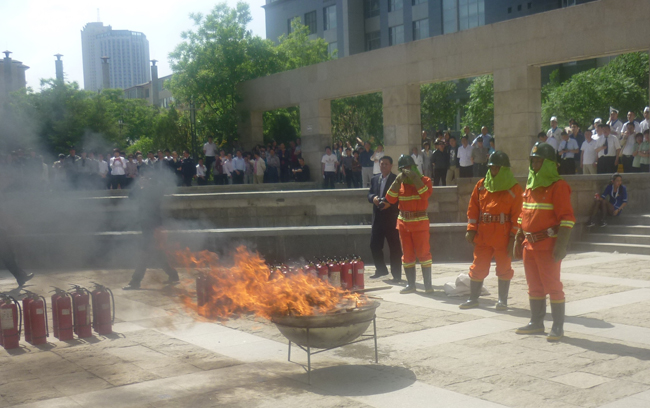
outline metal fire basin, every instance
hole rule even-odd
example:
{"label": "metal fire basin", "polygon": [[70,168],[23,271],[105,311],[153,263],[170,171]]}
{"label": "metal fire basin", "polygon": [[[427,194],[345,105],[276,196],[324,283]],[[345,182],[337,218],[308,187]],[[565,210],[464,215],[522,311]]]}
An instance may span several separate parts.
{"label": "metal fire basin", "polygon": [[[289,340],[288,349],[288,361],[291,361],[291,342],[295,343],[307,353],[308,364],[305,368],[308,374],[308,381],[311,385],[311,355],[316,354],[346,345],[368,340],[374,339],[375,357],[375,362],[378,362],[376,323],[375,311],[380,302],[373,301],[362,306],[343,312],[312,316],[285,316],[271,318],[280,332]],[[363,335],[371,323],[373,323],[373,335]],[[312,348],[323,349],[312,353]],[[363,339],[357,340],[360,336]]]}

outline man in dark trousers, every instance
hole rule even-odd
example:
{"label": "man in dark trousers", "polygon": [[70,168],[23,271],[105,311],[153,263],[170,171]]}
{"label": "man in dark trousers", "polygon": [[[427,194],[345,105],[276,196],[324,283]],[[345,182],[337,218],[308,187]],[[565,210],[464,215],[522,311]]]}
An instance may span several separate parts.
{"label": "man in dark trousers", "polygon": [[164,196],[164,187],[158,178],[150,178],[145,175],[138,180],[138,184],[129,194],[129,198],[137,200],[138,206],[138,217],[141,225],[142,233],[142,237],[141,248],[137,265],[134,273],[128,285],[123,288],[125,290],[131,290],[138,289],[146,271],[147,267],[154,263],[158,263],[161,268],[167,273],[169,280],[165,283],[172,284],[179,281],[179,277],[178,273],[169,263],[160,241],[162,230],[162,216],[161,203]]}
{"label": "man in dark trousers", "polygon": [[7,220],[0,211],[0,260],[8,271],[14,276],[19,286],[22,286],[35,275],[32,273],[27,273],[18,266],[15,260],[15,256],[10,242],[9,231],[5,228],[7,225]]}
{"label": "man in dark trousers", "polygon": [[370,189],[368,195],[368,201],[373,204],[373,211],[371,241],[370,245],[373,258],[376,269],[376,273],[370,278],[373,279],[388,275],[388,271],[386,265],[383,252],[384,240],[388,242],[390,253],[391,273],[393,277],[392,283],[399,283],[401,280],[401,270],[402,264],[401,259],[402,253],[399,235],[399,231],[396,229],[397,219],[399,211],[397,205],[392,205],[385,201],[384,197],[397,176],[391,172],[393,161],[390,156],[383,156],[380,161],[380,174],[372,177]]}

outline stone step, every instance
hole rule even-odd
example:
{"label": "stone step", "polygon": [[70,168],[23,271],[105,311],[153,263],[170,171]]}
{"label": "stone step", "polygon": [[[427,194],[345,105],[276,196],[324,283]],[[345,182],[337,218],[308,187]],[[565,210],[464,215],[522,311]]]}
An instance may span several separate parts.
{"label": "stone step", "polygon": [[623,234],[646,235],[650,235],[650,225],[611,225],[611,224],[606,227],[601,229],[597,226],[590,228],[586,230],[590,233],[598,233],[602,232],[614,234]]}
{"label": "stone step", "polygon": [[587,242],[581,241],[583,242],[576,242],[571,244],[572,251],[579,252],[607,252],[611,253],[615,252],[620,253],[635,254],[650,255],[650,245],[632,244],[608,243],[603,243]]}
{"label": "stone step", "polygon": [[650,245],[650,235],[632,234],[613,234],[606,232],[607,228],[599,228],[598,233],[590,233],[585,235],[586,242],[599,243],[608,243],[629,244]]}
{"label": "stone step", "polygon": [[650,214],[624,214],[617,217],[608,217],[607,222],[612,225],[641,225],[650,226]]}

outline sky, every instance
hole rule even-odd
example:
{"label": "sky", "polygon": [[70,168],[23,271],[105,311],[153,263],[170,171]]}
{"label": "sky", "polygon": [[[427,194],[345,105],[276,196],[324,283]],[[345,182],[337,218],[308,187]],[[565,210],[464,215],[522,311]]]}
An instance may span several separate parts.
{"label": "sky", "polygon": [[[158,60],[159,76],[172,74],[167,55],[182,41],[180,36],[182,32],[192,29],[193,23],[188,14],[198,12],[208,14],[216,4],[224,0],[111,0],[107,1],[87,0],[0,0],[0,51],[8,50],[13,52],[11,57],[30,67],[26,72],[27,85],[36,91],[40,90],[40,78],[55,78],[55,53],[63,54],[64,73],[68,82],[77,81],[83,88],[83,76],[81,38],[81,31],[86,23],[98,21],[96,11],[99,7],[100,21],[114,29],[124,29],[144,33],[149,41],[150,58]],[[250,6],[252,21],[248,27],[256,35],[265,38],[265,19],[263,7],[265,0],[244,0]],[[237,0],[225,0],[232,8],[236,5]]]}

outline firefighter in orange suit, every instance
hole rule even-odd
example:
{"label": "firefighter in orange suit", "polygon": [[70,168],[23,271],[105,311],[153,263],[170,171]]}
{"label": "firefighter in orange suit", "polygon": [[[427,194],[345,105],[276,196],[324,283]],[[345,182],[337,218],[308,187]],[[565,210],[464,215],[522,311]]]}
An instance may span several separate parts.
{"label": "firefighter in orange suit", "polygon": [[523,192],[510,169],[510,162],[508,157],[504,152],[496,151],[489,158],[488,165],[489,169],[485,177],[477,183],[472,193],[467,213],[468,221],[466,240],[474,246],[474,261],[470,268],[470,298],[459,306],[462,309],[474,308],[479,306],[479,298],[484,280],[488,275],[492,258],[496,260],[496,272],[498,279],[498,302],[496,306],[496,310],[506,310],[510,283],[513,276],[513,270],[511,266],[511,259],[515,235],[519,227],[518,220],[521,211],[523,196]]}
{"label": "firefighter in orange suit", "polygon": [[553,326],[547,337],[547,341],[558,341],[562,338],[565,313],[565,298],[560,278],[561,260],[566,256],[568,243],[575,219],[570,199],[571,191],[570,187],[557,173],[557,155],[553,147],[545,143],[537,142],[530,153],[530,166],[521,215],[520,226],[515,239],[514,257],[519,258],[523,255],[523,261],[528,288],[531,316],[529,324],[516,330],[517,334],[529,334],[544,333],[544,317],[546,313],[546,294],[550,297]]}
{"label": "firefighter in orange suit", "polygon": [[403,294],[416,292],[416,272],[415,268],[416,257],[421,266],[425,290],[425,293],[433,293],[431,270],[432,260],[430,250],[429,220],[427,214],[428,200],[432,193],[432,184],[431,179],[422,175],[419,171],[412,157],[407,155],[402,155],[397,162],[400,173],[396,178],[386,195],[385,200],[391,205],[395,205],[399,199],[399,212],[397,224],[403,253],[402,260],[407,280],[407,286],[399,292]]}

